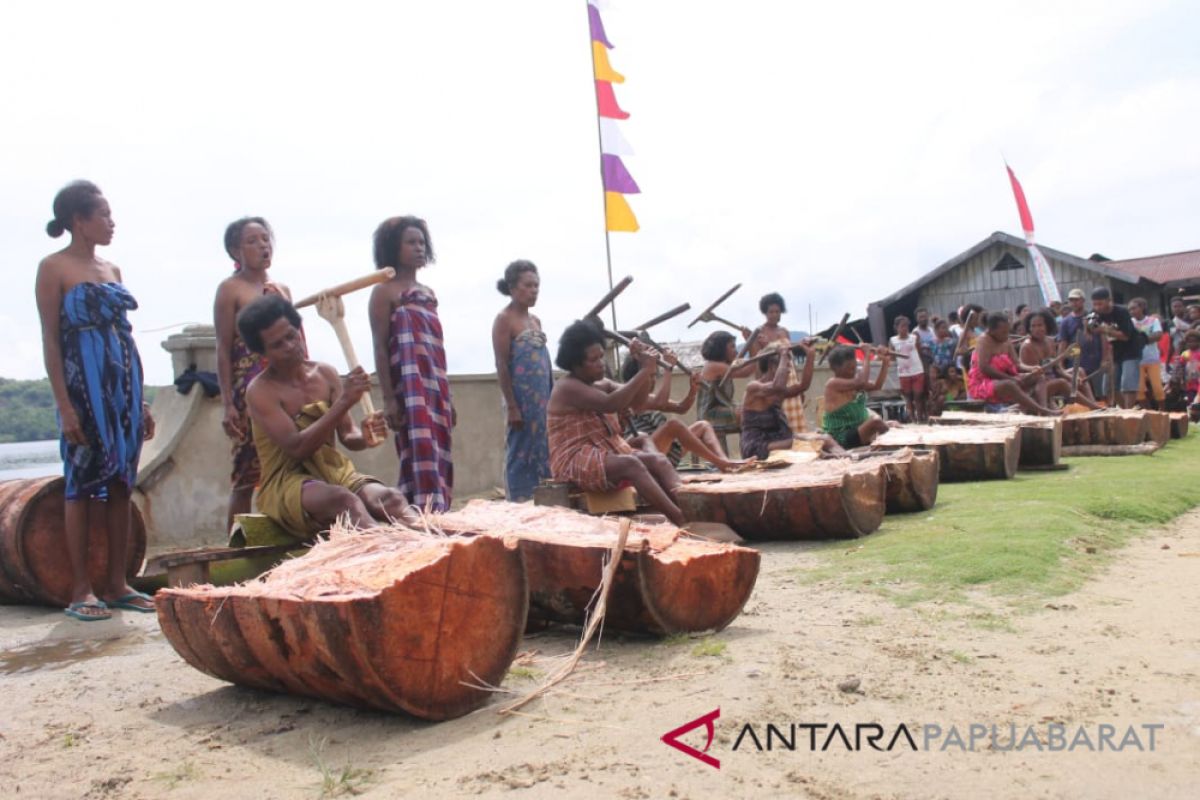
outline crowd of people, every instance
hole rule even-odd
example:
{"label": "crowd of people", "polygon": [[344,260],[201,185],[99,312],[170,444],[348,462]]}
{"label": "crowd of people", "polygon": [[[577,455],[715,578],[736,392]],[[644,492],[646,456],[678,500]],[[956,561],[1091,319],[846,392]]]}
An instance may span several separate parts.
{"label": "crowd of people", "polygon": [[949,401],[976,400],[991,406],[1016,405],[1029,414],[1059,414],[1058,402],[1078,404],[1092,410],[1108,405],[1126,408],[1200,412],[1196,404],[1200,335],[1200,303],[1189,303],[1181,296],[1172,298],[1170,320],[1151,314],[1148,300],[1138,297],[1123,306],[1114,302],[1109,288],[1099,287],[1090,292],[1091,308],[1082,289],[1071,289],[1066,304],[1055,302],[1044,308],[991,311],[971,303],[940,317],[921,307],[915,311],[916,325],[911,331],[908,317],[898,315],[890,345],[896,351],[907,418],[918,422],[941,412]]}
{"label": "crowd of people", "polygon": [[[1094,290],[1089,311],[1080,290],[1072,290],[1066,308],[988,312],[971,304],[940,318],[923,309],[895,319],[895,333],[884,347],[796,341],[782,323],[784,297],[770,292],[759,301],[763,320],[755,330],[713,331],[702,344],[703,368],[689,375],[686,395],[672,399],[675,354],[635,338],[619,371],[609,368],[604,331],[595,319],[574,322],[559,337],[554,363],[564,374],[555,381],[546,333],[535,313],[541,279],[534,263],[518,259],[507,266],[496,287],[508,300],[493,324],[493,348],[506,425],[505,483],[508,500],[525,501],[544,480],[566,481],[585,491],[607,491],[628,484],[674,524],[685,523],[673,494],[681,482],[676,468],[686,452],[722,471],[740,470],[805,440],[810,448],[835,455],[869,444],[895,424],[867,407],[867,394],[882,389],[894,359],[908,420],[920,421],[965,397],[1040,414],[1056,414],[1055,397],[1095,407],[1114,391],[1124,406],[1168,407],[1195,404],[1200,375],[1200,306],[1175,299],[1170,321],[1155,318],[1142,298],[1117,306],[1105,288]],[[287,286],[270,278],[275,235],[264,217],[243,217],[227,225],[223,243],[233,269],[217,286],[214,308],[222,424],[232,449],[227,523],[254,505],[297,537],[311,537],[342,516],[360,527],[394,519],[417,524],[419,512],[448,511],[455,482],[450,440],[456,420],[436,294],[417,278],[436,259],[428,225],[416,216],[384,219],[373,235],[375,267],[395,270],[370,293],[369,319],[384,408],[356,423],[350,412],[370,390],[370,378],[360,366],[342,377],[333,366],[309,359],[301,321]],[[124,575],[131,517],[130,499],[143,441],[154,435],[154,421],[142,397],[142,371],[126,313],[138,307],[118,268],[95,253],[111,241],[115,227],[109,204],[95,184],[77,180],[57,193],[47,231],[54,238],[70,232],[71,243],[39,264],[36,289],[47,371],[61,422],[65,485],[65,548],[74,575],[69,615],[87,621],[110,618],[112,607],[152,613],[153,600],[129,586]],[[353,452],[383,443],[390,435],[400,463],[394,487],[361,472],[333,443]],[[87,569],[86,533],[94,521],[108,527],[108,572],[103,586],[92,586]],[[812,383],[818,347],[825,347],[830,369],[817,431],[805,420],[804,397]],[[730,455],[726,437],[740,435],[741,458]],[[695,406],[698,420],[688,424],[677,418]],[[734,378],[749,378],[739,403]]]}

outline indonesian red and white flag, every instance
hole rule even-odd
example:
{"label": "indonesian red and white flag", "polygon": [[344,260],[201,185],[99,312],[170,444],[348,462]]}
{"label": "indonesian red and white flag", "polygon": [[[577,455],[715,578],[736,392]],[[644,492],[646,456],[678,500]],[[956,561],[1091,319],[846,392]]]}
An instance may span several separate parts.
{"label": "indonesian red and white flag", "polygon": [[1055,301],[1061,302],[1061,296],[1050,266],[1035,243],[1034,222],[1023,189],[1012,169],[1005,164],[1017,205],[1023,231],[1025,236],[1027,249],[1034,267],[1035,273],[1044,301],[1047,305]]}

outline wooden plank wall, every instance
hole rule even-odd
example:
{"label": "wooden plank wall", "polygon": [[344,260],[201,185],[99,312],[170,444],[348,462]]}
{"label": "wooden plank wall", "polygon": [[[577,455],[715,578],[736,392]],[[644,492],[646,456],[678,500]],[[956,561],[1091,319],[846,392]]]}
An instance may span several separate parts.
{"label": "wooden plank wall", "polygon": [[[917,304],[926,308],[932,313],[942,315],[968,302],[974,302],[989,310],[1015,309],[1021,302],[1037,308],[1042,305],[1041,294],[1026,249],[1001,243],[997,243],[923,287],[918,294]],[[1106,286],[1116,294],[1119,302],[1128,300],[1133,287],[1052,257],[1047,257],[1064,300],[1071,289],[1081,288],[1088,297],[1096,286]],[[997,271],[992,270],[1007,252],[1025,269]]]}

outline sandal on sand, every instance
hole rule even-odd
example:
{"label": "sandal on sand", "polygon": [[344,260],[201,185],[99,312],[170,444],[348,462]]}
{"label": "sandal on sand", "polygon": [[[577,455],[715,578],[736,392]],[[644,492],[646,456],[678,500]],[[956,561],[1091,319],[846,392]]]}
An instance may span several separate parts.
{"label": "sandal on sand", "polygon": [[[99,621],[111,619],[112,615],[108,610],[107,604],[99,600],[71,602],[68,607],[64,609],[64,613],[69,616],[82,621]],[[88,609],[102,612],[104,613],[94,614],[85,613],[84,609]]]}
{"label": "sandal on sand", "polygon": [[[155,613],[155,608],[153,598],[147,594],[137,591],[135,591],[116,599],[108,602],[108,607],[145,613]],[[148,607],[136,604],[135,600],[142,600],[149,603]]]}

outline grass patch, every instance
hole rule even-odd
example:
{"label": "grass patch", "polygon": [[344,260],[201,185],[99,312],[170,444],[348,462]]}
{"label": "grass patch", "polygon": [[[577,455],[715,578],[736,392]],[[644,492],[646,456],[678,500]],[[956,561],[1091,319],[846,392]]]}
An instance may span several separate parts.
{"label": "grass patch", "polygon": [[[935,508],[919,515],[889,515],[879,530],[847,550],[844,542],[831,542],[818,549],[826,565],[800,574],[806,582],[833,581],[855,588],[878,592],[903,605],[931,601],[964,602],[979,591],[1018,603],[1030,603],[1074,590],[1114,550],[1148,527],[1166,523],[1200,503],[1200,435],[1173,442],[1152,456],[1102,457],[1068,459],[1069,471],[1021,474],[1009,481],[941,484]],[[979,620],[985,628],[998,620]]]}
{"label": "grass patch", "polygon": [[691,651],[691,655],[697,657],[720,657],[724,655],[727,648],[726,642],[711,638],[705,638],[693,647]]}
{"label": "grass patch", "polygon": [[167,771],[154,774],[151,779],[164,783],[168,791],[173,790],[183,782],[197,779],[201,774],[193,762],[187,761]]}
{"label": "grass patch", "polygon": [[540,671],[526,667],[515,666],[509,668],[508,676],[518,680],[534,680],[539,678],[543,675]]}
{"label": "grass patch", "polygon": [[363,793],[374,776],[374,770],[357,768],[347,764],[340,769],[331,768],[324,759],[324,752],[327,742],[324,738],[318,741],[310,737],[310,749],[321,776],[319,787],[319,798],[332,798],[350,795],[358,795]]}

